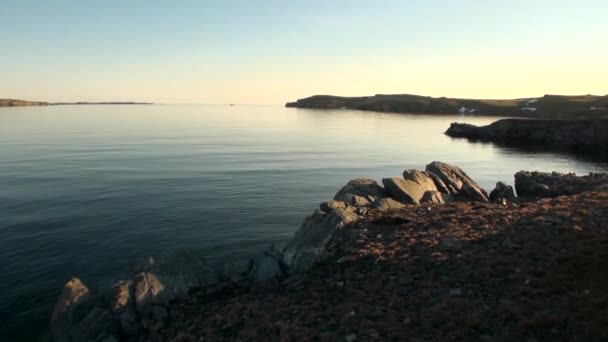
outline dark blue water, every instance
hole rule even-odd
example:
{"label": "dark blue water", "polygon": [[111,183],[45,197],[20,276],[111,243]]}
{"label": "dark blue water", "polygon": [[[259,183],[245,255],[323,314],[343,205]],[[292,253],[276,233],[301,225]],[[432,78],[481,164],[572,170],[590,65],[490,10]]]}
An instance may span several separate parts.
{"label": "dark blue water", "polygon": [[323,111],[288,109],[277,106],[163,106],[75,106],[0,108],[0,340],[30,340],[46,329],[51,308],[61,287],[70,276],[78,276],[92,286],[120,278],[135,264],[150,256],[161,259],[183,252],[194,253],[216,264],[242,260],[254,255],[272,243],[283,243],[296,230],[304,217],[352,178],[398,176],[406,168],[422,168],[435,159],[457,164],[490,190],[498,179],[512,183],[512,174],[522,169],[587,172],[605,170],[605,166],[553,154],[533,154],[451,139],[441,133],[455,120],[484,125],[496,119],[435,116],[414,116],[351,111]]}

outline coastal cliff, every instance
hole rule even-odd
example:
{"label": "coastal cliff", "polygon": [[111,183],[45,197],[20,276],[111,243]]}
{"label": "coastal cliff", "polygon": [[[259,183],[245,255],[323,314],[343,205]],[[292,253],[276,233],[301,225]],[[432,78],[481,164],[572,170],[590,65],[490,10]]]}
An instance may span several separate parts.
{"label": "coastal cliff", "polygon": [[[458,167],[434,161],[423,170],[404,170],[402,177],[387,177],[380,184],[371,179],[356,179],[349,182],[329,201],[322,203],[282,249],[269,249],[264,256],[233,277],[215,278],[198,274],[193,280],[207,279],[206,283],[191,282],[189,291],[176,291],[174,279],[148,271],[137,274],[133,279],[119,281],[109,289],[92,291],[78,279],[72,279],[65,286],[54,309],[51,323],[53,338],[58,341],[95,340],[99,341],[300,340],[332,340],[361,341],[421,339],[425,340],[580,339],[597,339],[608,334],[608,302],[602,287],[608,277],[608,229],[605,220],[608,210],[608,174],[595,174],[583,177],[553,173],[521,172],[515,175],[516,198],[513,187],[501,182],[489,194]],[[205,268],[196,267],[195,272],[206,272]]]}
{"label": "coastal cliff", "polygon": [[505,146],[523,147],[528,148],[566,151],[602,155],[608,155],[608,120],[536,120],[514,119],[503,119],[486,126],[478,126],[462,123],[452,123],[444,134],[456,138],[465,138],[472,141],[490,142]]}
{"label": "coastal cliff", "polygon": [[369,111],[420,114],[452,114],[519,117],[533,118],[562,119],[595,118],[608,118],[608,95],[604,96],[585,95],[579,96],[546,95],[538,98],[510,99],[506,100],[472,99],[464,99],[440,97],[436,98],[432,97],[405,94],[389,95],[378,95],[364,97],[345,97],[325,95],[317,95],[287,103],[285,107],[324,109],[338,109],[342,108]]}

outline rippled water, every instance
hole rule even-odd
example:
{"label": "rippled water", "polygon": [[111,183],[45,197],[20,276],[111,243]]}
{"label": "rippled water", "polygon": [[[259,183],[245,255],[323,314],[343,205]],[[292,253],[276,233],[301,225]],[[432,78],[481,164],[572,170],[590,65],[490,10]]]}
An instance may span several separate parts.
{"label": "rippled water", "polygon": [[118,278],[136,263],[149,256],[163,259],[182,252],[194,253],[216,263],[243,259],[254,255],[271,243],[281,243],[290,237],[305,216],[352,178],[398,176],[406,168],[422,168],[434,159],[457,164],[489,190],[499,179],[512,183],[512,174],[522,169],[586,172],[604,170],[607,166],[552,154],[529,154],[514,150],[450,139],[442,134],[451,122],[458,120],[478,124],[491,123],[495,118],[397,115],[342,110],[330,111],[287,109],[277,106],[211,106],[159,105],[155,106],[76,106],[0,108],[0,340],[28,340],[47,328],[50,310],[61,287],[69,277],[77,275],[93,286]]}

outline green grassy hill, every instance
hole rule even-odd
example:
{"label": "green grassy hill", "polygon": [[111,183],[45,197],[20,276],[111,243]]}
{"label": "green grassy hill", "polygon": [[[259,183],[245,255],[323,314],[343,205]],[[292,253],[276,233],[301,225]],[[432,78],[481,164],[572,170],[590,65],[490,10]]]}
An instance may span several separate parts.
{"label": "green grassy hill", "polygon": [[454,114],[521,117],[538,118],[570,119],[583,118],[608,118],[608,96],[597,96],[591,95],[575,96],[546,95],[539,98],[510,99],[504,100],[482,99],[462,99],[441,97],[437,98],[407,94],[385,95],[379,95],[364,97],[344,97],[325,95],[318,95],[302,99],[286,104],[287,107],[328,109],[337,109],[342,108],[386,112],[421,114]]}

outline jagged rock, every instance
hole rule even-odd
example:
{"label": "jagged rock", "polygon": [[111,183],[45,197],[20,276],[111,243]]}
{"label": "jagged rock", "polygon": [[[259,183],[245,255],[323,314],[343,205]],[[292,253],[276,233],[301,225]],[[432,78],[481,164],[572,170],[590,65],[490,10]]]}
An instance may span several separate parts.
{"label": "jagged rock", "polygon": [[336,231],[340,229],[346,224],[354,221],[361,217],[356,212],[356,208],[340,201],[330,201],[321,205],[322,210],[318,210],[312,215],[306,218],[294,236],[288,243],[283,250],[282,255],[282,261],[291,273],[297,273],[305,271],[312,267],[316,262],[322,259],[325,254],[326,245]]}
{"label": "jagged rock", "polygon": [[130,281],[121,280],[114,284],[110,290],[107,296],[107,301],[110,308],[115,314],[119,314],[125,310],[133,301],[133,289],[132,282]]}
{"label": "jagged rock", "polygon": [[134,280],[135,286],[135,301],[137,312],[143,317],[148,317],[149,313],[149,307],[153,304],[160,302],[161,298],[160,297],[165,287],[155,275],[149,272],[144,272],[137,275]]}
{"label": "jagged rock", "polygon": [[407,180],[412,181],[420,185],[421,189],[422,188],[428,189],[425,191],[437,191],[437,188],[429,172],[416,170],[405,170],[403,173],[403,177],[407,182]]}
{"label": "jagged rock", "polygon": [[449,203],[453,201],[453,197],[451,195],[437,191],[427,191],[423,196],[420,202],[423,203],[435,203],[440,204]]}
{"label": "jagged rock", "polygon": [[512,186],[510,186],[502,182],[497,182],[495,189],[491,191],[489,198],[492,202],[501,203],[504,199],[508,202],[513,202],[515,199],[515,194]]}
{"label": "jagged rock", "polygon": [[388,197],[386,198],[380,198],[375,200],[372,204],[372,208],[382,210],[396,209],[401,208],[405,206],[404,204],[393,199]]}
{"label": "jagged rock", "polygon": [[446,188],[449,190],[448,193],[454,195],[460,195],[466,199],[487,201],[487,193],[472,179],[461,169],[458,167],[444,163],[435,161],[426,166],[426,171],[427,171],[435,175],[444,183]]}
{"label": "jagged rock", "polygon": [[388,194],[395,199],[403,203],[410,204],[419,204],[422,197],[426,191],[436,191],[437,189],[431,178],[424,172],[413,170],[403,172],[405,179],[395,178],[384,178],[382,181]]}
{"label": "jagged rock", "polygon": [[359,178],[350,181],[339,191],[338,191],[334,197],[334,200],[351,203],[351,201],[348,195],[353,195],[362,197],[366,199],[370,202],[373,202],[375,199],[387,196],[383,188],[379,186],[377,182],[371,179]]}
{"label": "jagged rock", "polygon": [[446,185],[441,179],[440,177],[431,172],[427,171],[428,176],[432,179],[438,191],[445,194],[450,194],[450,190],[449,189]]}
{"label": "jagged rock", "polygon": [[459,197],[471,201],[488,202],[488,197],[484,190],[469,183],[466,183],[458,194]]}
{"label": "jagged rock", "polygon": [[71,328],[77,324],[86,314],[88,310],[92,305],[91,302],[92,297],[89,288],[84,285],[80,279],[76,278],[72,278],[65,285],[54,307],[51,318],[51,334],[55,340],[60,341],[69,340]]}

